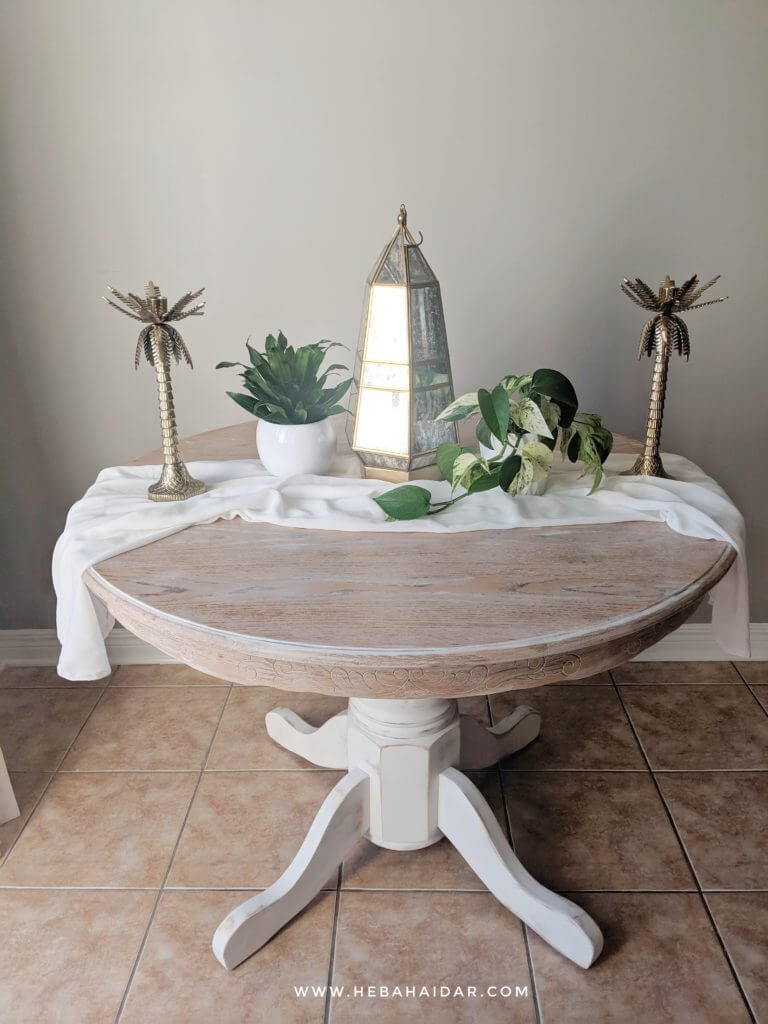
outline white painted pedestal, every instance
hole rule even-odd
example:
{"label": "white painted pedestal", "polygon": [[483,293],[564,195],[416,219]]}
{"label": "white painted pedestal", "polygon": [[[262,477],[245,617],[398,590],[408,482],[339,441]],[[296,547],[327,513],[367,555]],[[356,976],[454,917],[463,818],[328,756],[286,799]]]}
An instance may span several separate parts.
{"label": "white painted pedestal", "polygon": [[495,897],[545,940],[578,965],[589,968],[602,949],[602,935],[593,920],[574,903],[544,888],[522,867],[480,791],[458,769],[486,768],[528,744],[539,734],[540,718],[532,709],[523,706],[491,729],[458,712],[456,699],[383,700],[351,698],[348,709],[315,730],[289,709],[275,709],[266,716],[267,732],[277,743],[321,767],[348,769],[346,775],[327,796],[293,862],[272,886],[235,908],[216,929],[212,948],[220,963],[231,970],[264,945],[317,894],[362,835],[380,847],[405,851],[424,848],[447,836]]}

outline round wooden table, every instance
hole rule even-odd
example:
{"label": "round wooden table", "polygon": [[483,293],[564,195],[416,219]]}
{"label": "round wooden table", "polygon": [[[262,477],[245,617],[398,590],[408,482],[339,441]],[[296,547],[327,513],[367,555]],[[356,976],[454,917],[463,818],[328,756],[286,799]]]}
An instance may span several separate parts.
{"label": "round wooden table", "polygon": [[[233,520],[197,526],[100,563],[87,574],[86,583],[124,626],[162,651],[199,670],[236,683],[348,696],[350,707],[315,730],[288,709],[278,708],[266,715],[268,733],[277,742],[317,765],[348,770],[326,799],[293,862],[271,887],[236,908],[218,927],[212,948],[222,964],[231,969],[257,950],[308,903],[362,835],[382,848],[416,850],[447,836],[497,898],[565,956],[587,968],[599,954],[603,939],[594,921],[576,905],[542,887],[520,864],[480,792],[459,769],[486,768],[531,742],[539,734],[539,715],[524,705],[491,729],[457,712],[457,698],[577,680],[626,661],[681,624],[732,564],[735,550],[720,541],[686,538],[657,523],[473,531],[457,534],[340,532],[279,527]],[[256,457],[254,422],[191,437],[182,444],[185,460]],[[636,451],[636,443],[619,438],[615,450]],[[154,451],[136,462],[160,462]]]}

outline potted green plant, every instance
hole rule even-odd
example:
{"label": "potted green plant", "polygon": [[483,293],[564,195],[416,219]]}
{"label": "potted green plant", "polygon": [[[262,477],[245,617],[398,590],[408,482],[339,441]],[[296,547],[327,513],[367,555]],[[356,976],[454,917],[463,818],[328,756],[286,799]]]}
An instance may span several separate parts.
{"label": "potted green plant", "polygon": [[339,403],[351,385],[351,377],[326,388],[328,377],[348,368],[341,364],[334,364],[319,372],[327,351],[339,344],[325,340],[293,349],[281,331],[276,335],[267,335],[263,354],[246,341],[250,364],[223,361],[217,364],[217,369],[240,366],[245,392],[226,392],[238,405],[258,418],[257,441],[259,455],[267,470],[275,476],[284,476],[307,473],[320,475],[328,470],[335,452],[335,431],[328,417],[346,411]]}
{"label": "potted green plant", "polygon": [[576,393],[569,379],[557,370],[540,369],[529,375],[507,375],[491,391],[484,389],[461,396],[440,413],[438,418],[453,422],[477,416],[476,434],[480,451],[455,444],[443,444],[437,450],[437,463],[442,474],[452,485],[451,498],[433,503],[430,490],[414,485],[405,485],[386,492],[374,499],[390,519],[407,520],[435,514],[471,494],[499,487],[511,495],[540,493],[552,466],[554,449],[558,443],[563,458],[584,463],[584,475],[593,475],[591,494],[598,488],[603,478],[602,465],[612,449],[613,436],[596,413],[579,413]]}

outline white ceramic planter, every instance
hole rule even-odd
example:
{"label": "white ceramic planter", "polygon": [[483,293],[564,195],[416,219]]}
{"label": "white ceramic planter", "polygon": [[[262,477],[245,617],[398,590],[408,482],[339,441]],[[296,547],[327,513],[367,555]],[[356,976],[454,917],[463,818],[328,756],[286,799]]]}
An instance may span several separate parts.
{"label": "white ceramic planter", "polygon": [[335,453],[336,437],[334,427],[330,418],[308,424],[288,425],[274,424],[260,419],[257,426],[257,441],[259,456],[268,472],[279,477],[303,474],[325,474],[329,468]]}
{"label": "white ceramic planter", "polygon": [[[532,483],[521,489],[519,495],[540,495],[544,493],[547,487],[548,477]],[[501,449],[501,444],[496,441],[496,446],[493,450],[480,443],[480,453],[483,458],[490,459],[495,457]],[[535,435],[527,434],[523,436],[523,444],[536,439]],[[516,439],[516,435],[510,434],[510,440],[514,444]]]}

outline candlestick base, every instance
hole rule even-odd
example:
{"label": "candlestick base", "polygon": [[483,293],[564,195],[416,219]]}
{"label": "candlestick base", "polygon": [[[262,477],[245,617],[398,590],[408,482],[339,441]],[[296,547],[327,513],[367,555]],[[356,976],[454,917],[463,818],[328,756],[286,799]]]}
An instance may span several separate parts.
{"label": "candlestick base", "polygon": [[148,488],[148,498],[155,501],[180,501],[204,493],[207,489],[207,485],[191,476],[185,464],[181,460],[164,465],[160,479]]}
{"label": "candlestick base", "polygon": [[619,474],[622,475],[632,475],[651,476],[661,478],[673,479],[665,470],[660,456],[646,453],[642,453],[637,459],[632,468]]}

